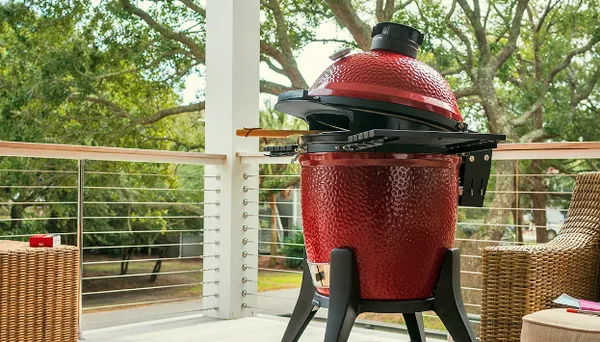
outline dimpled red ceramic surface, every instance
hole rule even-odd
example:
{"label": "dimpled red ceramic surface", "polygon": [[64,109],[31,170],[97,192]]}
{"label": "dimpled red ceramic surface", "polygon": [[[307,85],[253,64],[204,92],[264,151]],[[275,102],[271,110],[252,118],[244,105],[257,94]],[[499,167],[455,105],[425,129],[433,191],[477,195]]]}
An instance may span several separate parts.
{"label": "dimpled red ceramic surface", "polygon": [[[352,249],[356,255],[360,282],[361,299],[399,300],[422,299],[432,295],[439,273],[444,253],[453,246],[457,217],[458,179],[459,157],[453,156],[377,153],[316,153],[300,155],[302,184],[302,213],[307,255],[310,262],[325,263],[330,262],[330,253],[335,248],[347,247]],[[320,288],[319,292],[328,295],[327,291]]]}
{"label": "dimpled red ceramic surface", "polygon": [[440,74],[429,66],[414,59],[397,53],[381,50],[376,50],[350,55],[337,61],[324,71],[308,92],[313,96],[342,96],[376,100],[404,105],[433,112],[458,121],[462,121],[455,97],[448,84]]}

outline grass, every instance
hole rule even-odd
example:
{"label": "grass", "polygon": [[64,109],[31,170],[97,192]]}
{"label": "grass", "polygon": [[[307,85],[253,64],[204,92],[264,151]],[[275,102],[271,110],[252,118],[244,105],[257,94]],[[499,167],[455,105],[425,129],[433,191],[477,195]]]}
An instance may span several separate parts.
{"label": "grass", "polygon": [[[156,262],[129,262],[127,276],[123,277],[120,274],[120,263],[84,265],[84,278],[110,276],[115,276],[115,278],[97,279],[85,279],[83,283],[84,296],[83,301],[84,308],[98,307],[163,300],[183,299],[187,298],[192,299],[202,296],[203,285],[197,283],[203,282],[203,274],[197,270],[202,270],[202,260],[191,259],[187,260],[169,260],[162,263],[161,272],[184,272],[186,273],[160,275],[154,282],[150,282],[150,276],[145,274],[151,273]],[[301,274],[260,270],[258,276],[258,291],[262,292],[297,287],[301,284]],[[86,262],[95,261],[119,261],[119,259],[110,259],[106,257],[95,256],[85,260]],[[150,287],[172,286],[183,284],[195,284],[197,285],[141,290],[135,290]],[[126,289],[133,289],[133,291],[113,292],[109,293],[89,294],[94,292],[117,291]]]}
{"label": "grass", "polygon": [[[364,313],[360,315],[358,319],[372,321],[383,322],[392,324],[396,324],[405,325],[404,318],[403,320],[402,314],[393,314],[371,313]],[[442,331],[446,330],[439,318],[435,317],[423,317],[424,321],[424,325],[426,329],[438,330]],[[434,313],[428,312],[424,314],[434,315]]]}
{"label": "grass", "polygon": [[[150,282],[150,276],[146,275],[134,276],[138,274],[144,274],[151,273],[155,264],[154,262],[131,262],[126,277],[120,277],[120,263],[84,265],[84,278],[108,276],[117,276],[117,278],[97,279],[84,279],[83,286],[84,295],[83,300],[84,307],[108,306],[151,301],[187,298],[197,298],[202,295],[202,285],[198,284],[202,281],[202,273],[197,270],[202,270],[202,263],[198,260],[172,260],[163,262],[160,272],[175,272],[186,271],[186,273],[160,275],[154,282]],[[174,286],[172,285],[193,284],[188,286],[140,290],[134,290],[149,287]],[[133,291],[108,293],[90,294],[94,292],[117,291],[126,289],[134,289]],[[90,260],[85,261],[92,261],[107,260],[106,258]]]}
{"label": "grass", "polygon": [[301,274],[290,273],[269,271],[259,271],[258,278],[258,291],[260,292],[276,290],[299,287],[301,283]]}

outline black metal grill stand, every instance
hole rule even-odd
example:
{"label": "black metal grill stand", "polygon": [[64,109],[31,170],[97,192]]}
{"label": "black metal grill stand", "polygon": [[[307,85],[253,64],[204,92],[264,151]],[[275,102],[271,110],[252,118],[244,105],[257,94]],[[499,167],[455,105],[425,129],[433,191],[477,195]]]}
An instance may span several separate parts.
{"label": "black metal grill stand", "polygon": [[462,299],[460,284],[460,253],[458,249],[450,249],[445,255],[434,295],[429,298],[421,300],[394,301],[376,300],[361,300],[357,267],[353,252],[349,249],[335,249],[331,252],[330,283],[330,297],[318,294],[312,282],[306,262],[304,264],[304,269],[299,297],[284,336],[281,342],[297,342],[305,329],[320,307],[325,307],[329,309],[324,342],[344,342],[348,340],[353,325],[358,315],[364,312],[391,313],[402,313],[406,323],[411,341],[416,342],[425,342],[425,334],[421,312],[434,310],[456,342],[477,342],[476,338],[467,316]]}

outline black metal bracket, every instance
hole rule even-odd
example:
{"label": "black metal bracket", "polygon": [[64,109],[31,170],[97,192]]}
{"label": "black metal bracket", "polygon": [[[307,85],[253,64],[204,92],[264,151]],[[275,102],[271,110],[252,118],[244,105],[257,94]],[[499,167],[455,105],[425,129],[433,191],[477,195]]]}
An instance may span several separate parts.
{"label": "black metal bracket", "polygon": [[269,156],[273,157],[294,156],[298,153],[298,145],[271,145],[263,147],[263,151],[265,152],[269,152]]}
{"label": "black metal bracket", "polygon": [[330,295],[326,296],[319,294],[312,282],[307,263],[305,261],[302,283],[298,300],[283,338],[281,342],[297,342],[305,329],[320,307],[329,308],[324,342],[343,342],[347,341],[354,322],[359,314],[365,312],[394,313],[402,313],[406,322],[411,342],[422,342],[426,341],[421,312],[431,310],[436,312],[456,342],[476,342],[476,338],[467,316],[462,299],[460,285],[460,254],[458,249],[450,249],[445,255],[435,291],[432,297],[420,300],[391,301],[383,300],[360,300],[360,294],[358,273],[354,254],[350,248],[335,249],[331,252],[330,283]]}
{"label": "black metal bracket", "polygon": [[349,145],[343,149],[354,151],[371,151],[386,145],[393,145],[392,148],[399,153],[425,153],[458,154],[487,149],[495,148],[498,141],[505,140],[505,135],[493,134],[486,134],[474,132],[417,131],[377,129],[373,129],[365,132],[349,136],[348,139]]}
{"label": "black metal bracket", "polygon": [[492,149],[475,151],[463,156],[463,161],[459,173],[459,184],[462,192],[459,196],[459,205],[464,206],[479,207],[483,207],[488,182],[491,169]]}
{"label": "black metal bracket", "polygon": [[427,153],[457,155],[478,153],[478,151],[486,151],[496,147],[498,141],[505,140],[505,135],[495,134],[485,134],[474,132],[415,131],[406,130],[373,129],[359,134],[349,135],[342,133],[316,134],[302,136],[300,145],[270,146],[264,147],[264,151],[269,152],[271,156],[287,156],[299,153],[344,152],[381,152],[404,153]]}

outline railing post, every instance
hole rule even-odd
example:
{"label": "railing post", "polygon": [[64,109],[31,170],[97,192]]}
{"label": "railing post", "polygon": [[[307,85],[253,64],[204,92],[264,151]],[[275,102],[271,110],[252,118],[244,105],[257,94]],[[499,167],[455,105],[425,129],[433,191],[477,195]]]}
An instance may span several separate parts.
{"label": "railing post", "polygon": [[77,246],[79,250],[79,288],[78,292],[79,294],[78,321],[79,339],[83,339],[82,327],[83,299],[83,237],[83,226],[84,222],[83,217],[84,200],[85,160],[81,159],[78,162],[78,175],[77,208]]}
{"label": "railing post", "polygon": [[[258,220],[256,216],[248,217],[243,213],[255,211],[259,193],[244,193],[244,186],[258,187],[258,178],[245,179],[244,174],[258,174],[258,165],[242,165],[236,152],[256,152],[258,148],[258,138],[235,137],[235,129],[245,127],[257,127],[259,121],[260,0],[207,0],[206,84],[206,152],[226,155],[226,162],[219,166],[206,166],[205,175],[220,175],[219,179],[215,178],[205,178],[205,189],[220,189],[219,193],[210,190],[205,193],[205,201],[209,203],[219,201],[221,206],[205,206],[205,242],[219,241],[218,245],[212,244],[205,245],[204,253],[208,256],[218,254],[220,258],[204,257],[204,282],[218,280],[218,284],[204,284],[203,295],[219,295],[203,298],[203,306],[208,316],[225,319],[239,318],[254,315],[255,296],[243,296],[246,292],[255,293],[256,283],[244,283],[242,278],[256,279],[256,268],[250,269],[244,266],[256,262],[257,244],[244,244],[246,236],[243,226]],[[244,206],[244,198],[251,200],[253,204]],[[210,271],[215,268],[219,268],[218,272]],[[219,231],[211,230],[218,227]],[[218,213],[219,219],[214,218]]]}

